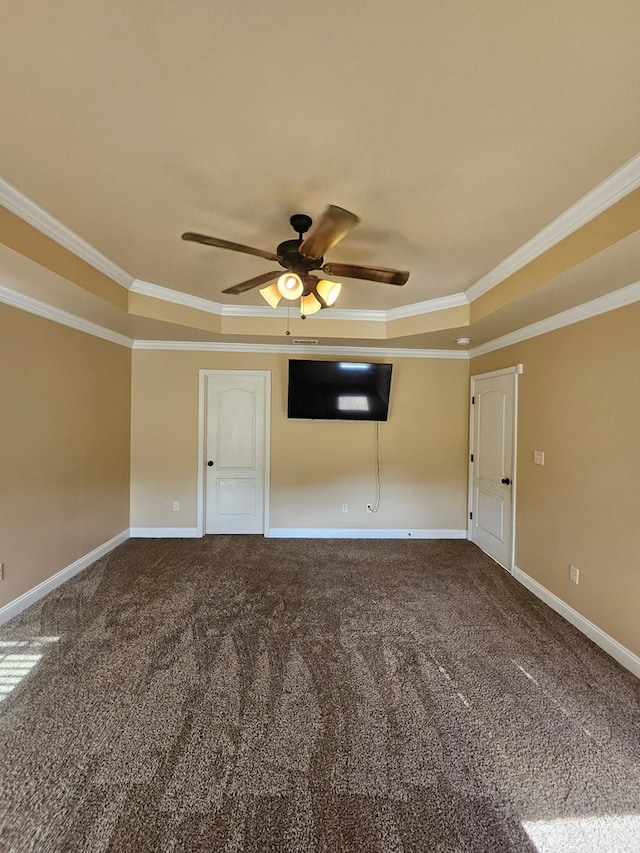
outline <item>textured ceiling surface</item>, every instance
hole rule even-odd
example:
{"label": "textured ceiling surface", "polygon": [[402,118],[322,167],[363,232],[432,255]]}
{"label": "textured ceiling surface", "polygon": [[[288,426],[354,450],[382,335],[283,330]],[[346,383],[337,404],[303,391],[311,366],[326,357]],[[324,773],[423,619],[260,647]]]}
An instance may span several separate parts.
{"label": "textured ceiling surface", "polygon": [[[640,12],[636,0],[540,2],[419,0],[346,3],[335,0],[159,3],[154,0],[117,0],[113,3],[29,0],[4,6],[0,51],[0,174],[17,189],[137,279],[228,305],[263,305],[257,290],[232,298],[220,290],[269,269],[268,261],[180,241],[182,231],[193,230],[271,250],[293,235],[287,218],[297,210],[317,216],[329,202],[350,208],[363,222],[328,254],[328,260],[407,268],[412,274],[405,288],[346,281],[339,308],[388,310],[464,291],[638,153],[640,136],[639,73]],[[627,243],[628,264],[637,266],[636,244]]]}

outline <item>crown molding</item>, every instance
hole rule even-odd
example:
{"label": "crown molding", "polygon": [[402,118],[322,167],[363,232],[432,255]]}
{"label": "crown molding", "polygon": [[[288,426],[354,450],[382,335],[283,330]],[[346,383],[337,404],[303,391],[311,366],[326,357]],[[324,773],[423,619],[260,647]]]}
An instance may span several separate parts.
{"label": "crown molding", "polygon": [[468,350],[469,357],[473,358],[547,333],[640,301],[640,281],[572,308]]}
{"label": "crown molding", "polygon": [[407,318],[448,309],[464,306],[469,304],[469,299],[465,293],[457,293],[451,295],[436,298],[421,302],[411,304],[388,310],[384,312],[388,321]]}
{"label": "crown molding", "polygon": [[315,354],[402,358],[437,359],[448,359],[465,360],[469,358],[468,351],[423,349],[368,347],[352,347],[281,344],[264,344],[205,342],[134,340],[133,350],[221,352],[273,354]]}
{"label": "crown molding", "polygon": [[640,187],[640,155],[637,155],[559,216],[465,291],[469,301],[473,301],[522,268],[536,258],[629,194]]}
{"label": "crown molding", "polygon": [[[320,312],[317,319],[341,319],[355,321],[385,322],[460,306],[472,302],[640,186],[640,155],[637,155],[588,193],[462,293],[437,298],[393,309],[364,311],[332,308],[330,315]],[[0,204],[114,281],[132,291],[206,312],[229,316],[266,317],[287,316],[289,309],[252,306],[238,306],[226,305],[136,279],[0,176]]]}
{"label": "crown molding", "polygon": [[58,308],[0,285],[0,302],[52,321],[89,334],[128,348],[132,348],[134,341],[130,338]]}
{"label": "crown molding", "polygon": [[[224,304],[141,280],[135,279],[130,288],[131,292],[148,296],[164,301],[206,312],[229,317],[276,318],[285,318],[289,316],[290,308],[286,307],[271,308],[267,306],[241,306]],[[328,311],[323,311],[314,316],[314,320],[338,320],[380,322],[406,318],[448,309],[468,304],[468,298],[463,292],[387,310],[368,310],[332,308]]]}
{"label": "crown molding", "polygon": [[[118,333],[63,310],[0,285],[0,302],[52,321],[132,349],[147,350],[252,353],[272,354],[285,353],[340,355],[342,354],[364,356],[403,358],[450,359],[468,359],[468,352],[455,350],[434,350],[370,347],[348,347],[289,344],[261,344],[206,342],[134,340]],[[135,291],[143,293],[156,285],[149,285]]]}
{"label": "crown molding", "polygon": [[[153,283],[136,279],[130,288],[131,292],[149,296],[167,302],[226,317],[279,318],[288,318],[291,309],[286,307],[279,307],[275,309],[268,306],[250,306],[228,305],[220,303],[180,291],[173,290]],[[325,312],[319,312],[314,319],[336,319],[380,321],[386,321],[386,311],[377,311],[343,310],[332,308],[329,315]]]}
{"label": "crown molding", "polygon": [[[363,309],[343,309],[332,307],[329,309],[321,311],[313,315],[313,319],[322,321],[333,320],[359,321],[376,322],[387,322],[387,313],[385,310]],[[284,316],[287,316],[288,308],[283,308]]]}
{"label": "crown molding", "polygon": [[[297,300],[291,302],[289,306],[278,307],[274,309],[268,306],[252,306],[222,305],[219,313],[223,316],[229,317],[233,316],[240,317],[265,318],[269,319],[290,317],[292,310],[297,304]],[[336,320],[385,322],[387,318],[385,311],[380,310],[341,309],[332,307],[330,311],[321,311],[313,315],[313,320]],[[292,316],[299,316],[297,309]]]}
{"label": "crown molding", "polygon": [[71,252],[120,285],[129,289],[134,279],[128,273],[97,250],[90,244],[22,193],[7,181],[0,177],[0,203],[7,209]]}
{"label": "crown molding", "polygon": [[0,284],[0,302],[125,347],[140,350],[220,352],[278,354],[312,354],[402,358],[467,360],[547,333],[640,301],[640,281],[625,287],[468,350],[451,350],[369,347],[348,347],[295,344],[291,342],[280,344],[259,344],[218,342],[135,340],[77,316],[15,291]]}
{"label": "crown molding", "polygon": [[135,279],[130,288],[130,292],[147,296],[175,304],[212,314],[222,315],[226,306],[210,300],[187,293],[162,286],[146,281]]}

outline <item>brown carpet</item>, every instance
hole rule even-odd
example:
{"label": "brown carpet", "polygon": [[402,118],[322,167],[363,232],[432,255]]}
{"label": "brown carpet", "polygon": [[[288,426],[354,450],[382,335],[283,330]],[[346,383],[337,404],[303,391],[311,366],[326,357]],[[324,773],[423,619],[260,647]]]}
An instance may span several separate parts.
{"label": "brown carpet", "polygon": [[0,817],[0,850],[14,853],[60,851],[223,851],[227,853],[375,851],[640,851],[640,683],[519,585],[471,544],[463,541],[285,540],[223,536],[194,540],[130,540],[0,630]]}

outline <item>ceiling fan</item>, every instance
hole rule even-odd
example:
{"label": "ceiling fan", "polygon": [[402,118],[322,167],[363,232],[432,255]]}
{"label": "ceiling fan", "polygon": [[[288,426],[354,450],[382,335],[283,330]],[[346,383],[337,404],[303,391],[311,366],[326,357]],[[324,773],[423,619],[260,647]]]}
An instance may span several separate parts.
{"label": "ceiling fan", "polygon": [[320,270],[327,275],[358,279],[394,285],[405,285],[410,272],[386,268],[339,263],[324,263],[324,254],[344,238],[349,231],[360,221],[356,215],[338,206],[329,205],[315,223],[308,215],[299,213],[290,217],[290,223],[299,238],[286,240],[278,245],[274,253],[198,233],[186,232],[182,234],[182,239],[252,255],[278,263],[285,271],[270,271],[225,289],[222,293],[239,294],[261,285],[272,284],[260,290],[261,295],[275,309],[281,298],[295,300],[300,298],[301,318],[334,304],[338,297],[342,286],[340,282],[323,279],[311,274],[314,270]]}

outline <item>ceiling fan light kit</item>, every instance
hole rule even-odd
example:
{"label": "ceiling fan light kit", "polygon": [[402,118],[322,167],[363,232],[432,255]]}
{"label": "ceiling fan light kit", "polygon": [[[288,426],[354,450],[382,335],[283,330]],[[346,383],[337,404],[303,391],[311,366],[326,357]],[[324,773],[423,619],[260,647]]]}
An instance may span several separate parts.
{"label": "ceiling fan light kit", "polygon": [[271,307],[275,309],[278,305],[282,298],[281,294],[276,283],[274,283],[265,288],[260,289],[259,293]]}
{"label": "ceiling fan light kit", "polygon": [[302,296],[300,306],[301,314],[302,318],[320,311],[323,306],[313,293],[311,293]]}
{"label": "ceiling fan light kit", "polygon": [[327,307],[333,306],[341,292],[342,286],[341,282],[336,282],[324,279],[319,281],[316,287],[317,294],[322,298]]}
{"label": "ceiling fan light kit", "polygon": [[265,273],[223,290],[227,294],[239,294],[264,284],[269,284],[259,291],[267,303],[275,309],[282,298],[292,301],[300,299],[300,311],[302,319],[334,304],[340,295],[342,283],[327,279],[320,279],[310,273],[315,270],[321,270],[326,274],[396,285],[405,285],[410,272],[380,267],[372,267],[349,264],[324,264],[324,254],[344,238],[349,231],[360,221],[356,214],[334,205],[329,205],[315,223],[308,215],[299,213],[290,216],[290,223],[299,239],[286,240],[278,245],[276,254],[213,237],[192,232],[182,233],[182,239],[256,256],[279,263],[287,271],[279,276],[277,272]]}
{"label": "ceiling fan light kit", "polygon": [[301,297],[304,291],[304,286],[300,277],[294,273],[289,272],[283,274],[278,278],[277,285],[277,289],[282,297],[289,300],[294,300]]}

